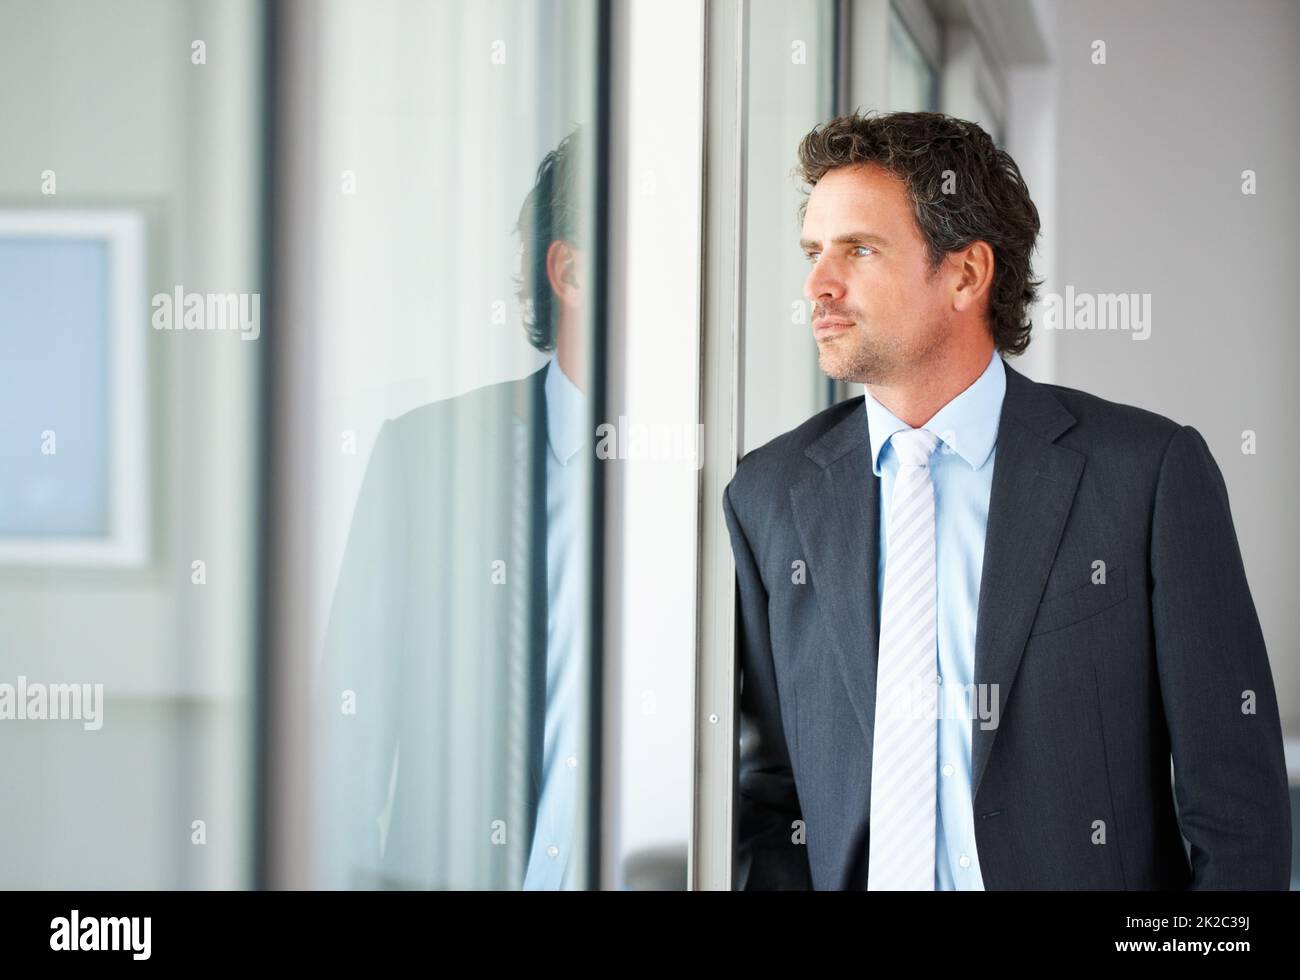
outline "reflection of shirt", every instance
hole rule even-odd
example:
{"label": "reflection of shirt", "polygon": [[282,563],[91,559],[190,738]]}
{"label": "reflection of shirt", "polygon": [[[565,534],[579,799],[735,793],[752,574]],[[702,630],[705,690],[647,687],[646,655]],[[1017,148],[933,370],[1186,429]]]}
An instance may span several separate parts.
{"label": "reflection of shirt", "polygon": [[585,645],[586,589],[583,582],[586,565],[586,502],[589,496],[590,454],[581,452],[588,435],[587,400],[560,368],[557,356],[548,366],[544,384],[548,422],[547,483],[547,567],[549,598],[544,741],[541,790],[536,826],[523,887],[527,890],[563,889],[569,883],[570,857],[576,843],[575,826],[577,790],[581,773],[588,760],[578,757],[578,726],[581,715],[580,681],[581,655]]}
{"label": "reflection of shirt", "polygon": [[[974,835],[971,772],[972,718],[976,724],[994,723],[999,706],[990,692],[982,697],[974,689],[974,648],[978,605],[996,441],[1005,387],[1004,364],[996,350],[982,375],[921,426],[943,440],[929,460],[935,503],[937,607],[937,667],[941,696],[937,732],[936,890],[984,890]],[[877,609],[882,601],[886,561],[886,518],[899,462],[889,437],[908,426],[872,397],[868,388],[865,399],[874,471],[881,479]]]}

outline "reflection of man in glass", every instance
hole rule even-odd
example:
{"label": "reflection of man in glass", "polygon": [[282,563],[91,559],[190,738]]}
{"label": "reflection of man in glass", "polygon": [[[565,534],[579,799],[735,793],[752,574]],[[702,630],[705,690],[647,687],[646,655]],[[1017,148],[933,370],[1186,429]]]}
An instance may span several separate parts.
{"label": "reflection of man in glass", "polygon": [[523,379],[488,386],[413,410],[384,424],[373,448],[353,520],[330,618],[320,698],[327,744],[321,774],[325,789],[326,861],[342,887],[499,888],[573,888],[578,789],[587,771],[580,726],[587,637],[589,453],[585,328],[588,279],[577,198],[584,190],[581,134],[575,131],[544,159],[518,218],[523,247],[520,293],[529,340],[538,350],[557,352],[545,366]]}

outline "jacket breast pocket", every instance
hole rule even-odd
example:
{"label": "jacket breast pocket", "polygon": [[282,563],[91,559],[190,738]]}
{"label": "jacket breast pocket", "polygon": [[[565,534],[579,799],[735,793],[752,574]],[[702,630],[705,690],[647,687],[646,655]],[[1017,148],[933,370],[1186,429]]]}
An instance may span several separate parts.
{"label": "jacket breast pocket", "polygon": [[1106,582],[1102,584],[1087,583],[1064,593],[1046,598],[1040,603],[1036,617],[1030,629],[1031,636],[1059,630],[1089,618],[1123,601],[1127,596],[1124,566],[1107,568]]}

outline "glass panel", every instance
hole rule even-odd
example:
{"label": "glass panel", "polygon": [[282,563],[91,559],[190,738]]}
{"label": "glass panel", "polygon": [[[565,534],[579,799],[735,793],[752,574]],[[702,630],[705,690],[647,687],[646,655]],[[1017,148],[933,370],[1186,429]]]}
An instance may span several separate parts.
{"label": "glass panel", "polygon": [[998,122],[988,102],[977,85],[969,94],[970,104],[973,112],[967,118],[976,123],[988,133],[998,147],[1004,147],[1002,127]]}
{"label": "glass panel", "polygon": [[888,72],[887,111],[935,111],[938,107],[938,75],[930,66],[898,13],[891,5],[889,15],[887,67]]}
{"label": "glass panel", "polygon": [[316,690],[321,832],[316,873],[329,887],[469,889],[574,889],[588,886],[590,744],[595,342],[597,4],[582,2],[439,4],[340,0],[312,7],[321,29],[320,149],[306,178],[318,185],[319,378],[319,531],[328,570],[319,595],[322,661]]}
{"label": "glass panel", "polygon": [[745,321],[743,452],[753,449],[797,425],[826,404],[827,387],[811,332],[809,303],[802,292],[808,269],[798,246],[800,183],[794,171],[801,137],[833,114],[834,68],[834,4],[828,0],[760,0],[750,5],[747,149]]}
{"label": "glass panel", "polygon": [[[803,292],[809,269],[800,247],[802,187],[797,170],[799,141],[813,128],[833,116],[835,71],[834,3],[813,0],[791,3],[760,0],[749,7],[746,182],[744,205],[745,237],[743,401],[742,455],[800,424],[828,403],[829,390],[812,333],[810,304]],[[748,730],[743,718],[739,720],[740,753],[745,754],[756,732]],[[733,884],[743,873],[739,854],[733,851]]]}

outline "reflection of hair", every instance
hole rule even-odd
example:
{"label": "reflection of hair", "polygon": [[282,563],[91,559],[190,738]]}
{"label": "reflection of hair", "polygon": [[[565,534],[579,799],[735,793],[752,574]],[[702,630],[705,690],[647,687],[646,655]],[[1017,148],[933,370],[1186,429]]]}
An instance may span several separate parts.
{"label": "reflection of hair", "polygon": [[[838,117],[806,134],[798,150],[801,176],[810,187],[835,168],[876,164],[905,182],[917,225],[925,239],[932,270],[938,268],[946,253],[982,240],[990,246],[996,259],[989,304],[989,322],[995,344],[1002,353],[1021,354],[1029,344],[1031,326],[1026,309],[1034,302],[1041,280],[1031,279],[1031,254],[1040,226],[1038,213],[1015,161],[975,123],[932,112],[902,112],[883,115],[855,114]],[[801,220],[807,205],[806,199],[800,209]]]}
{"label": "reflection of hair", "polygon": [[521,274],[515,280],[530,343],[539,350],[549,351],[555,348],[555,330],[554,298],[546,271],[547,253],[552,242],[558,240],[575,241],[578,231],[576,172],[580,166],[581,132],[580,126],[562,140],[556,148],[545,156],[538,168],[535,184],[524,200],[516,227],[522,242]]}

